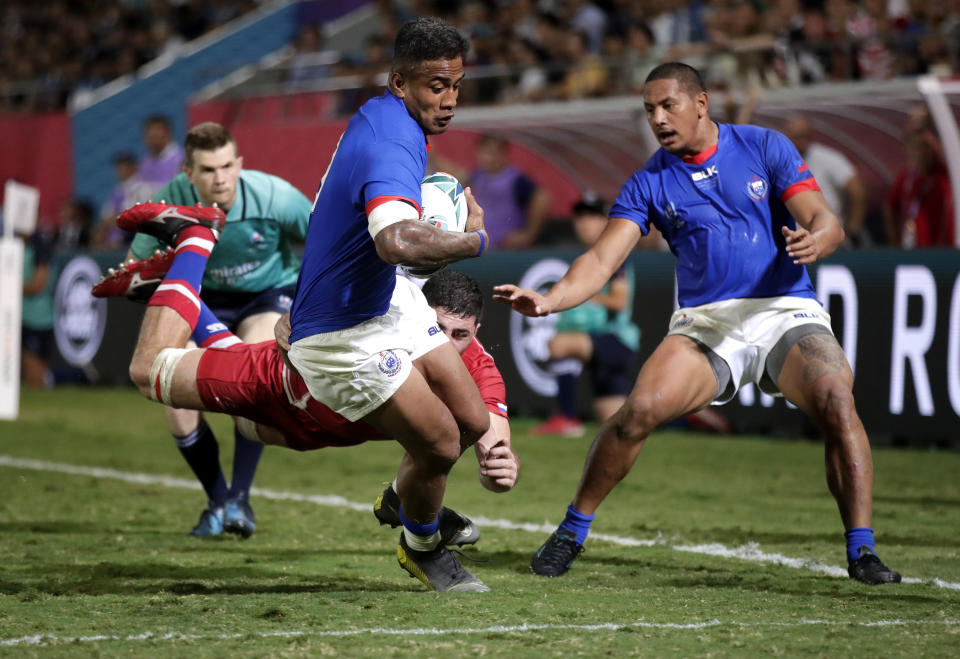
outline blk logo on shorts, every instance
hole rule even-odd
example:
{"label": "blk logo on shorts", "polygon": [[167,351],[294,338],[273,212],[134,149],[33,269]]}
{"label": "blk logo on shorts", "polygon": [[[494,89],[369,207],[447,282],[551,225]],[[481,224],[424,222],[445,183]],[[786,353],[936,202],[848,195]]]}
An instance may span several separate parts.
{"label": "blk logo on shorts", "polygon": [[434,336],[439,333],[441,332],[439,326],[435,325],[430,327],[427,329],[428,336]]}
{"label": "blk logo on shorts", "polygon": [[387,376],[391,377],[397,374],[401,368],[401,362],[392,349],[378,353],[380,354],[380,360],[378,364],[378,369]]}

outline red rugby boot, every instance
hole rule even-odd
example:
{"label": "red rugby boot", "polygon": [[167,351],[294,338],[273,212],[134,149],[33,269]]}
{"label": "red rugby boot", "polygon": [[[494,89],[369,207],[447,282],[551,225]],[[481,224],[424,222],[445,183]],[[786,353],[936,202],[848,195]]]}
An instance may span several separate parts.
{"label": "red rugby boot", "polygon": [[161,283],[172,265],[176,252],[172,247],[164,251],[158,250],[153,256],[139,261],[129,260],[115,269],[110,267],[107,275],[97,284],[92,288],[92,296],[97,297],[120,297],[124,296],[135,302],[146,303]]}
{"label": "red rugby boot", "polygon": [[170,245],[175,244],[177,237],[182,230],[190,226],[203,226],[212,230],[216,241],[227,220],[223,211],[215,206],[182,206],[153,202],[135,205],[123,211],[117,218],[116,223],[118,227],[128,231],[149,234]]}

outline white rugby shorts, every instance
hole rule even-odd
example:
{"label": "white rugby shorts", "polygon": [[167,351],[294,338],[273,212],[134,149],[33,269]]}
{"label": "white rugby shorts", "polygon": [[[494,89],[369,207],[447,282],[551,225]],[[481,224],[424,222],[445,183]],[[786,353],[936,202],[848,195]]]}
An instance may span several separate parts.
{"label": "white rugby shorts", "polygon": [[303,378],[311,395],[352,422],[360,419],[380,406],[396,392],[410,374],[414,360],[448,341],[438,324],[436,313],[427,303],[420,289],[406,278],[398,277],[387,313],[349,328],[305,337],[292,344],[288,357]]}
{"label": "white rugby shorts", "polygon": [[742,384],[753,383],[767,394],[781,395],[775,383],[765,376],[765,366],[770,352],[787,331],[799,326],[813,324],[823,326],[832,335],[831,318],[816,299],[787,296],[764,298],[738,298],[678,309],[670,318],[668,335],[684,335],[710,349],[726,363],[730,370],[732,386],[719,393],[713,404],[720,404],[730,401]]}

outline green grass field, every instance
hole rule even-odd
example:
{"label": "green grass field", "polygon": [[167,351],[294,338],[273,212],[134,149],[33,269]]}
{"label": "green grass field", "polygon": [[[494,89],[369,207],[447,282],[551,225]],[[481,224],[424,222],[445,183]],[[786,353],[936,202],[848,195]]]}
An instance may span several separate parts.
{"label": "green grass field", "polygon": [[[526,435],[533,422],[516,421],[514,443],[524,463],[515,491],[497,496],[479,487],[472,455],[457,466],[448,485],[447,503],[480,521],[484,536],[470,554],[486,562],[466,564],[493,589],[489,594],[438,595],[427,591],[398,567],[394,551],[399,532],[378,526],[368,508],[394,470],[401,452],[392,441],[302,454],[274,447],[266,448],[256,482],[258,531],[250,540],[186,538],[205,502],[161,422],[161,409],[126,389],[24,392],[19,421],[0,423],[0,655],[18,656],[499,656],[960,656],[960,454],[876,449],[875,525],[881,557],[906,577],[902,585],[870,588],[846,579],[841,523],[825,484],[819,443],[663,432],[652,437],[631,474],[601,507],[585,552],[567,577],[550,580],[529,575],[528,558],[560,519],[578,480],[588,440],[532,438]],[[225,464],[229,464],[233,435],[227,419],[213,418]]]}

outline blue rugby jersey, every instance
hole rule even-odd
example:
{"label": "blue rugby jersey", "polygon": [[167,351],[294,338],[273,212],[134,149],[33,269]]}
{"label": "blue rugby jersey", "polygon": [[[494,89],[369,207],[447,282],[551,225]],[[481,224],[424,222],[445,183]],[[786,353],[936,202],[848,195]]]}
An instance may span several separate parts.
{"label": "blue rugby jersey", "polygon": [[791,142],[779,132],[754,126],[720,125],[717,146],[695,157],[682,158],[659,148],[642,170],[635,172],[622,188],[609,216],[633,220],[646,235],[651,222],[662,233],[677,258],[678,301],[682,308],[733,298],[788,296],[817,298],[804,265],[795,265],[786,252],[781,226],[797,227],[784,202],[802,190],[819,190],[814,177]]}
{"label": "blue rugby jersey", "polygon": [[421,200],[420,185],[426,171],[427,145],[424,132],[407,111],[403,101],[388,90],[381,96],[367,101],[351,119],[322,180],[311,214],[304,255],[291,316],[291,342],[311,335],[350,327],[387,312],[395,283],[395,267],[380,259],[368,230],[367,215],[379,204],[398,199],[410,202],[419,212]]}

